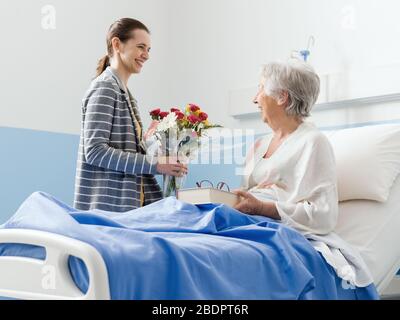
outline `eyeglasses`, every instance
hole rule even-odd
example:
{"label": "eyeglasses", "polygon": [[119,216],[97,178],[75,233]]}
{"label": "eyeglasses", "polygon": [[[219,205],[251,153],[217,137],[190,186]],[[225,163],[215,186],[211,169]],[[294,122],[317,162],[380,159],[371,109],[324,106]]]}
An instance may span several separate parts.
{"label": "eyeglasses", "polygon": [[[206,183],[213,188],[214,188],[214,186],[212,182],[208,180],[203,180],[199,182],[196,182],[196,186],[199,188],[203,188],[203,185]],[[227,183],[220,181],[222,182],[218,182],[216,186],[216,190],[217,189],[223,190],[225,186],[227,190],[229,193],[230,191],[230,189]]]}

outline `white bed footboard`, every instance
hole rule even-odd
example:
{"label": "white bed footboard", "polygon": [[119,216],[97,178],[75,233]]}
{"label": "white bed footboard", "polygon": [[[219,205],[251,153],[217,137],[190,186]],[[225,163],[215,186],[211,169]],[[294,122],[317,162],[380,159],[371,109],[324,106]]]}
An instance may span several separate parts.
{"label": "white bed footboard", "polygon": [[[16,257],[0,256],[0,297],[4,297],[22,299],[110,299],[108,276],[107,269],[104,260],[96,249],[87,243],[63,236],[41,231],[21,229],[2,229],[0,232],[0,243],[13,243],[34,245],[43,247],[46,251],[46,256],[45,260],[22,257]],[[88,291],[84,295],[75,284],[70,273],[68,265],[68,260],[69,256],[74,256],[83,260],[87,268],[89,279],[89,284]]]}

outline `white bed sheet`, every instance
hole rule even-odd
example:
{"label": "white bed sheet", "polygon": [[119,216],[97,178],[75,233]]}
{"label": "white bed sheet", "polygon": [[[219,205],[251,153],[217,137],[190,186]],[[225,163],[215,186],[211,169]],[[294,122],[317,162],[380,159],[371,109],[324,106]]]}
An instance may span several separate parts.
{"label": "white bed sheet", "polygon": [[369,268],[373,277],[375,284],[380,292],[386,287],[390,280],[396,273],[400,266],[400,176],[398,176],[392,188],[387,202],[383,203],[365,200],[354,200],[341,202],[339,206],[339,215],[338,224],[335,230],[337,234],[359,251]]}

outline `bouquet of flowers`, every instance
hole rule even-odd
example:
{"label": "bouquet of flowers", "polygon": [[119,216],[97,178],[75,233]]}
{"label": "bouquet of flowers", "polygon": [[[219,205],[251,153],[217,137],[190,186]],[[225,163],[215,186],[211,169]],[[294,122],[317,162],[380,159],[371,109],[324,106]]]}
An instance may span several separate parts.
{"label": "bouquet of flowers", "polygon": [[[174,157],[187,164],[193,157],[200,146],[200,140],[205,130],[222,126],[218,125],[214,125],[209,122],[207,114],[201,110],[199,106],[192,104],[188,104],[183,112],[178,108],[171,108],[169,112],[161,111],[159,108],[151,111],[150,115],[153,121],[152,126],[156,127],[154,135],[160,145],[160,152],[162,156],[170,157]],[[183,186],[185,177],[179,178],[179,177],[163,175],[163,191],[164,197],[172,196],[176,196],[176,191]]]}

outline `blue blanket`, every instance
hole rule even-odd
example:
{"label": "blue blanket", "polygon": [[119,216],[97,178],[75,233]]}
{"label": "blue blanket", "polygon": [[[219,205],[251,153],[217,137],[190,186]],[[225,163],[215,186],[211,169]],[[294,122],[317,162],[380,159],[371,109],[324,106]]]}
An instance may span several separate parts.
{"label": "blue blanket", "polygon": [[[46,193],[36,192],[30,196],[1,228],[24,228],[46,231],[70,237],[89,243],[99,251],[107,266],[112,299],[374,299],[378,298],[374,285],[364,288],[350,288],[338,278],[333,270],[303,236],[294,230],[265,217],[246,215],[224,205],[206,205],[196,206],[181,202],[171,197],[142,208],[124,213],[105,212],[97,210],[83,212],[72,208]],[[7,244],[0,246],[0,255],[28,256],[38,258],[44,258],[43,248],[23,245]],[[77,285],[84,293],[88,287],[88,279],[86,269],[82,261],[76,258],[69,258],[70,270]]]}

